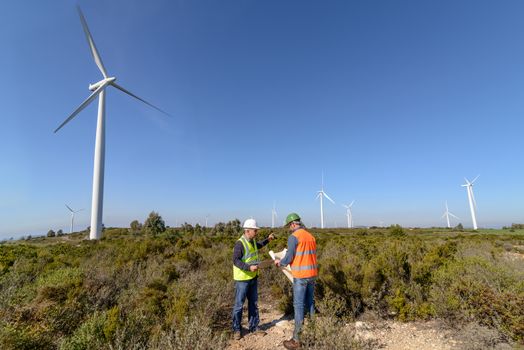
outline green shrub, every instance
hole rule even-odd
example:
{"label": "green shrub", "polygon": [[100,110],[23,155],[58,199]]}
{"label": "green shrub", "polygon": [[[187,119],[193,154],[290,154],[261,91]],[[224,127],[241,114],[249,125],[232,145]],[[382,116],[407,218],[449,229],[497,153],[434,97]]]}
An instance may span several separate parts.
{"label": "green shrub", "polygon": [[391,225],[388,230],[390,235],[393,236],[400,237],[405,236],[405,234],[404,230],[400,225],[396,224],[397,225]]}
{"label": "green shrub", "polygon": [[166,330],[159,333],[153,340],[150,349],[167,350],[184,350],[193,349],[197,350],[222,349],[226,347],[227,343],[227,335],[224,333],[214,333],[205,320],[194,317],[190,318],[186,317],[183,321],[184,326],[182,327],[173,325]]}
{"label": "green shrub", "polygon": [[107,315],[104,313],[95,312],[88,320],[81,324],[75,332],[69,337],[65,339],[60,345],[60,350],[96,350],[106,348],[105,344],[106,340],[104,332],[105,324],[107,320]]}
{"label": "green shrub", "polygon": [[467,257],[449,264],[435,274],[435,282],[431,290],[431,301],[435,308],[437,315],[445,319],[465,322],[478,321],[482,324],[493,327],[517,340],[524,340],[524,285],[522,281],[523,275],[500,264],[495,261],[491,261],[478,257]]}

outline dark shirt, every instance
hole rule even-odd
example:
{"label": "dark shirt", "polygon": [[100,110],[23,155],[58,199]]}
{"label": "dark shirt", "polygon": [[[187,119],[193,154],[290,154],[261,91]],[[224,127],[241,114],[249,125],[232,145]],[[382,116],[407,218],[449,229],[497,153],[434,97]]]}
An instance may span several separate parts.
{"label": "dark shirt", "polygon": [[[233,261],[234,265],[242,270],[246,271],[250,271],[249,266],[250,268],[250,264],[246,264],[241,260],[244,254],[244,248],[241,242],[237,240],[234,247],[233,257]],[[260,249],[269,243],[269,239],[264,239],[263,241],[257,242],[256,241],[257,249]],[[252,240],[248,242],[253,245],[253,240]]]}

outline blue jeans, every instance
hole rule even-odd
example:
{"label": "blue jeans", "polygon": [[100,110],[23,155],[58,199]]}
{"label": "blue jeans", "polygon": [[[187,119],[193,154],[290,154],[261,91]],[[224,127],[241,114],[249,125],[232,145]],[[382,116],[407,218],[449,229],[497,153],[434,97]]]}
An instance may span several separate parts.
{"label": "blue jeans", "polygon": [[258,299],[258,278],[254,278],[246,281],[235,281],[235,304],[233,310],[233,332],[241,331],[242,310],[244,302],[247,296],[248,302],[248,321],[249,331],[254,331],[258,329],[259,322]]}
{"label": "blue jeans", "polygon": [[314,289],[316,277],[312,277],[310,278],[294,278],[293,287],[293,300],[294,310],[295,326],[293,336],[293,340],[299,341],[299,335],[303,322],[305,314],[309,312],[310,316],[314,316]]}

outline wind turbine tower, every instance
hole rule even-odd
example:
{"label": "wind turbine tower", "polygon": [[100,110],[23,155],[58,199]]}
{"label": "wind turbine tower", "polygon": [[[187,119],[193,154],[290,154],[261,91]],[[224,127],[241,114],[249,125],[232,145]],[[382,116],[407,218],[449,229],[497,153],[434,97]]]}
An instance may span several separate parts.
{"label": "wind turbine tower", "polygon": [[353,222],[352,213],[351,209],[354,203],[354,201],[352,201],[351,204],[347,205],[342,205],[345,209],[346,207],[347,224],[348,228],[352,228],[353,226]]}
{"label": "wind turbine tower", "polygon": [[447,223],[447,227],[450,228],[451,228],[449,216],[451,216],[457,219],[460,219],[449,211],[447,201],[445,203],[446,210],[442,217],[442,218],[446,217]]}
{"label": "wind turbine tower", "polygon": [[321,227],[322,228],[324,228],[324,222],[323,203],[323,198],[325,197],[334,204],[336,203],[325,193],[325,192],[323,188],[323,174],[322,172],[322,177],[321,190],[317,192],[317,197],[315,197],[320,199],[320,215],[321,223],[320,221]]}
{"label": "wind turbine tower", "polygon": [[101,238],[103,209],[104,176],[105,156],[105,91],[106,87],[111,86],[150,106],[167,115],[167,113],[132,93],[121,86],[115,83],[116,78],[108,75],[89,30],[84,16],[80,8],[81,7],[77,7],[80,18],[83,28],[91,53],[96,64],[103,75],[103,79],[94,84],[89,84],[89,90],[93,91],[89,97],[54,131],[56,133],[66,124],[70,121],[95,99],[98,95],[99,100],[95,147],[94,163],[92,201],[91,214],[91,224],[90,239],[97,239]]}
{"label": "wind turbine tower", "polygon": [[75,213],[79,212],[85,209],[80,209],[75,211],[66,204],[65,205],[67,208],[71,213],[71,220],[70,233],[73,233],[74,225],[74,219]]}
{"label": "wind turbine tower", "polygon": [[275,206],[275,201],[272,209],[272,213],[271,218],[272,216],[272,222],[271,227],[273,228],[275,227],[275,223],[277,216],[277,214]]}
{"label": "wind turbine tower", "polygon": [[468,198],[472,219],[473,227],[474,230],[477,230],[476,209],[476,203],[473,192],[473,183],[478,179],[479,175],[471,182],[466,178],[465,177],[466,184],[463,184],[462,187],[466,187],[467,188]]}

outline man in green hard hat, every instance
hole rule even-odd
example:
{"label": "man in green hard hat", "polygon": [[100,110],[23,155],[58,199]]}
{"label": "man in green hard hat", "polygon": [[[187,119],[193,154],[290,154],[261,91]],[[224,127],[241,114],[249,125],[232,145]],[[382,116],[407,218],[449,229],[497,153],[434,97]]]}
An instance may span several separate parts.
{"label": "man in green hard hat", "polygon": [[301,348],[299,337],[305,314],[309,313],[312,317],[314,313],[314,288],[318,273],[318,268],[316,250],[316,241],[313,235],[306,230],[299,215],[295,213],[290,213],[286,218],[285,222],[291,233],[288,238],[287,251],[283,259],[275,259],[275,265],[279,267],[290,266],[293,277],[293,298],[295,325],[292,339],[284,341],[283,344],[287,349],[297,349]]}

